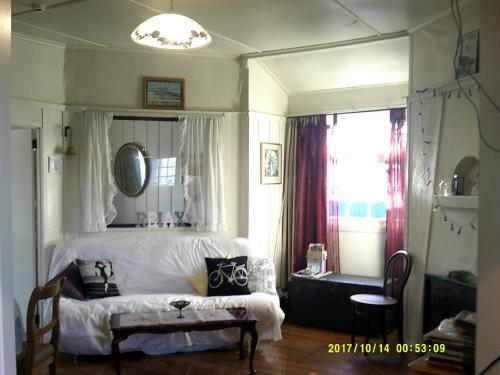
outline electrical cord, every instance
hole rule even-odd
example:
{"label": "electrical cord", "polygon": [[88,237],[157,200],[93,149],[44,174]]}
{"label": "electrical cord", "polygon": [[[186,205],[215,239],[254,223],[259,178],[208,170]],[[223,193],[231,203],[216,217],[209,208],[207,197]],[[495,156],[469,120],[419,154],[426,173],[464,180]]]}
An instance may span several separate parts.
{"label": "electrical cord", "polygon": [[[457,46],[455,51],[453,64],[456,78],[457,68],[456,63],[459,50],[461,57],[463,46],[463,34],[461,13],[458,0],[451,0],[451,10],[454,21],[458,31]],[[480,121],[479,110],[477,106],[473,101],[466,93],[458,77],[456,81],[461,91],[473,107],[476,115],[479,134],[483,143],[491,150],[496,152],[500,152],[500,148],[492,146],[485,138],[482,132]],[[485,89],[481,85],[477,79],[466,69],[466,74],[473,79],[473,81],[477,84],[479,89],[498,112],[500,112],[499,105],[493,100]],[[489,370],[495,366],[500,359],[499,355],[478,374],[481,375],[486,374]]]}
{"label": "electrical cord", "polygon": [[[454,55],[453,62],[455,77],[457,77],[457,57],[462,56],[463,46],[463,30],[461,13],[458,0],[451,0],[451,12],[458,32],[457,43]],[[487,148],[495,152],[500,153],[500,147],[496,147],[489,143],[484,134],[481,127],[479,108],[478,107],[465,91],[459,78],[455,78],[460,91],[469,102],[474,109],[480,138]],[[479,89],[493,106],[497,111],[497,113],[500,113],[500,107],[491,97],[488,93],[481,85],[479,81],[473,76],[471,72],[466,69],[466,74],[473,79],[473,81],[477,84]]]}

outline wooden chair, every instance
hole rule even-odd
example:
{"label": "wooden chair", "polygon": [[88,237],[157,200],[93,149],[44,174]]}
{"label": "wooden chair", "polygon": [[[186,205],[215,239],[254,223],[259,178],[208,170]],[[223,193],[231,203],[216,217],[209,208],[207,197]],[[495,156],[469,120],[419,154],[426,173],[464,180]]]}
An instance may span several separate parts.
{"label": "wooden chair", "polygon": [[400,250],[392,255],[385,265],[383,291],[381,295],[371,294],[362,294],[352,295],[350,299],[353,306],[353,321],[351,343],[354,344],[356,332],[356,321],[358,316],[363,316],[366,321],[366,327],[365,344],[369,342],[370,326],[370,319],[373,314],[377,315],[380,320],[380,328],[382,332],[384,346],[387,342],[386,335],[386,311],[391,310],[395,313],[395,317],[397,325],[398,337],[399,342],[403,344],[403,296],[404,288],[411,272],[412,264],[411,256],[405,250]]}
{"label": "wooden chair", "polygon": [[[42,287],[38,287],[34,289],[29,300],[27,316],[27,336],[26,340],[23,344],[22,363],[22,375],[29,375],[41,373],[45,368],[49,367],[50,375],[56,375],[56,361],[59,336],[59,301],[62,288],[66,278],[61,278],[52,283]],[[38,329],[35,318],[37,304],[41,301],[47,300],[52,298],[52,319],[48,324]],[[43,336],[52,330],[50,342],[46,343],[43,342]]]}

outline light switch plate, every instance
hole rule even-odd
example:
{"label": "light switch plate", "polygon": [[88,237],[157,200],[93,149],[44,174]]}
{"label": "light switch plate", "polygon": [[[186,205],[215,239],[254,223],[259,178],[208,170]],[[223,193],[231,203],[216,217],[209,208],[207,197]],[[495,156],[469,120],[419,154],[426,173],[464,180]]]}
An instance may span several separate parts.
{"label": "light switch plate", "polygon": [[60,156],[49,156],[48,169],[48,173],[62,173],[63,171],[63,166],[62,157]]}

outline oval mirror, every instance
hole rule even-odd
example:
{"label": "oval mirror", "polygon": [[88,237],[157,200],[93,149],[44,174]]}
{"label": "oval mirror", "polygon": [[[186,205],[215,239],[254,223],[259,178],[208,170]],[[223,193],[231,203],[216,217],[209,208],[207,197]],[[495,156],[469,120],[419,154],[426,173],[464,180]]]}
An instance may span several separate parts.
{"label": "oval mirror", "polygon": [[145,152],[145,148],[140,145],[133,143],[126,143],[118,151],[115,158],[114,169],[115,180],[121,192],[130,197],[135,197],[140,195],[144,190],[147,185],[150,173],[150,169],[149,160]]}

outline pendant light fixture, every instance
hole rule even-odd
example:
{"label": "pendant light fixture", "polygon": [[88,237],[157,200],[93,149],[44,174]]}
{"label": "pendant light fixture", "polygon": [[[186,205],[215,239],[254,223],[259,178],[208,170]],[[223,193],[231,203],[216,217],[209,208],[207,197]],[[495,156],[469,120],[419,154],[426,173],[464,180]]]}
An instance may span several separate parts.
{"label": "pendant light fixture", "polygon": [[171,5],[170,10],[166,13],[152,17],[140,24],[131,34],[131,38],[135,43],[161,49],[180,50],[194,49],[204,47],[211,43],[212,38],[204,28],[195,21],[187,17],[174,13],[173,0],[171,0]]}

